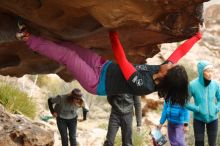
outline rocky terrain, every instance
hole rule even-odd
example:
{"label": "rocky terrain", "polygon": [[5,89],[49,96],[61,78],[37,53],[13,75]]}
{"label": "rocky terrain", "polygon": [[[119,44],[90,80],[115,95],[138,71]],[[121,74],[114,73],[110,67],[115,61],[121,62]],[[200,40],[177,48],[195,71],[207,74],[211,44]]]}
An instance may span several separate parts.
{"label": "rocky terrain", "polygon": [[[55,119],[51,119],[47,122],[41,121],[39,116],[46,115],[51,115],[45,105],[48,95],[48,91],[35,85],[34,80],[30,80],[25,76],[19,79],[7,77],[7,79],[14,80],[20,85],[21,89],[27,92],[36,103],[38,106],[38,115],[34,121],[28,119],[20,115],[12,115],[7,112],[1,107],[0,114],[0,132],[0,146],[10,146],[14,146],[19,143],[21,145],[29,146],[33,145],[42,146],[49,145],[60,146],[60,138],[56,126]],[[180,63],[187,67],[188,71],[196,72],[196,64],[198,60],[205,59],[211,61],[216,69],[215,79],[220,80],[220,70],[218,69],[220,66],[220,43],[220,4],[213,3],[219,1],[214,1],[211,6],[208,2],[205,6],[204,16],[205,20],[206,28],[203,39],[197,44],[193,48],[181,61]],[[95,97],[85,92],[88,97],[87,101],[90,107],[90,113],[87,121],[79,122],[78,125],[77,138],[80,146],[102,146],[106,133],[106,129],[110,108],[105,97]],[[142,121],[143,125],[143,129],[147,131],[145,135],[146,141],[150,141],[150,136],[148,135],[149,129],[158,124],[160,116],[160,107],[163,102],[162,100],[158,100],[156,93],[143,97],[143,110],[145,114]],[[155,58],[147,59],[147,63],[152,64],[159,64],[172,53],[172,51],[181,43],[172,43],[170,44],[162,44],[160,53],[159,53],[153,57]],[[21,53],[28,55],[33,54],[30,56],[38,62],[40,58],[46,62],[43,62],[49,66],[54,65],[54,69],[59,68],[59,65],[41,56],[29,52],[25,49],[20,49]],[[58,30],[54,36],[48,32],[48,34],[44,31],[46,26],[42,26],[39,24],[33,24],[31,29],[40,28],[42,35],[53,38],[57,37],[58,39],[62,35],[68,37],[68,34],[61,34]],[[16,76],[20,73],[21,76],[24,72],[34,71],[28,69],[23,72],[19,69],[14,73],[14,67],[11,67],[11,73]],[[40,70],[35,65],[36,73],[47,71],[45,73],[53,72],[53,69]],[[9,73],[10,67],[3,68],[0,71],[0,73],[6,72]],[[2,50],[3,46],[8,47],[13,47],[8,44],[0,45],[0,50]],[[9,6],[9,2],[4,1],[4,4],[6,10]],[[21,15],[26,17],[28,23],[34,23],[28,21],[28,17],[20,11]],[[73,82],[74,86],[81,88],[77,82]],[[113,27],[116,22],[106,27]],[[123,26],[120,31],[126,33],[124,29]],[[10,60],[2,59],[4,63]],[[9,54],[7,57],[14,57]],[[62,25],[57,22],[57,26]],[[165,127],[163,132],[166,133]],[[122,41],[126,43],[126,39]],[[1,54],[5,54],[3,50]]]}
{"label": "rocky terrain", "polygon": [[54,135],[52,129],[51,131],[51,126],[47,126],[43,123],[31,121],[25,117],[21,115],[13,115],[9,113],[0,105],[0,122],[1,120],[0,129],[0,146],[35,146],[33,145],[42,146],[53,146],[54,144]]}

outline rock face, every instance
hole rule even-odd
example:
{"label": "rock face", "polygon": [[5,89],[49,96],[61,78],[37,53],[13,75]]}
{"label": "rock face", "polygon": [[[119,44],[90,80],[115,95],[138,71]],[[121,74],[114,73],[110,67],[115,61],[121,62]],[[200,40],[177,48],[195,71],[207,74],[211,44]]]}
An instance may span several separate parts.
{"label": "rock face", "polygon": [[32,123],[31,121],[20,115],[13,115],[8,113],[4,111],[4,109],[0,104],[0,146],[52,146],[54,145],[53,132],[48,128],[44,125],[40,123]]}
{"label": "rock face", "polygon": [[220,9],[220,4],[215,4],[217,5],[213,5],[207,8],[204,13],[204,18],[206,19],[206,23],[213,23],[211,24],[216,23],[218,24],[220,21],[220,11],[219,7]]}
{"label": "rock face", "polygon": [[104,57],[112,59],[113,57],[108,37],[108,29],[117,29],[120,33],[120,38],[129,59],[134,63],[144,63],[145,59],[154,55],[159,52],[158,44],[183,40],[191,36],[198,31],[198,25],[202,20],[201,16],[202,12],[202,2],[208,0],[192,0],[188,1],[184,0],[149,0],[145,1],[137,0],[121,0],[117,1],[113,0],[83,0],[55,0],[46,0],[42,1],[38,0],[14,0],[6,1],[2,0],[0,3],[0,63],[0,75],[20,76],[28,74],[56,73],[66,81],[71,81],[73,78],[66,69],[61,67],[57,63],[30,51],[24,43],[16,40],[14,36],[17,28],[17,20],[18,16],[23,18],[29,29],[33,34],[39,35],[51,40],[61,40],[70,41],[83,47],[90,48]]}

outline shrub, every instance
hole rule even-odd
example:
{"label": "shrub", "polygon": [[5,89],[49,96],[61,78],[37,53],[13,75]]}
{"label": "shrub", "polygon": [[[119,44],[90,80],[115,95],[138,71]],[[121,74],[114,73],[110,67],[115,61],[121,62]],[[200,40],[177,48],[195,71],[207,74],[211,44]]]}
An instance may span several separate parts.
{"label": "shrub", "polygon": [[[36,84],[41,88],[45,88],[48,92],[48,96],[55,96],[57,95],[69,93],[74,87],[74,86],[72,82],[70,83],[66,83],[61,79],[57,76],[55,75],[50,74],[52,75],[38,75],[37,81]],[[29,76],[29,78],[33,80],[32,78],[34,78],[33,76]]]}
{"label": "shrub", "polygon": [[7,83],[0,83],[0,101],[7,110],[13,113],[21,113],[28,117],[32,118],[33,119],[36,115],[36,106],[28,96],[26,93],[21,91],[17,88],[11,84]]}
{"label": "shrub", "polygon": [[107,130],[108,128],[108,124],[106,123],[101,123],[98,127],[102,129]]}
{"label": "shrub", "polygon": [[[137,132],[135,128],[133,128],[132,133],[132,141],[134,146],[140,146],[149,145],[149,143],[147,141],[147,135],[148,137],[147,132],[145,129],[142,129],[140,133]],[[120,132],[118,130],[118,133],[115,139],[115,146],[121,146],[122,144],[121,138],[122,139]]]}
{"label": "shrub", "polygon": [[[48,80],[50,80],[50,78],[46,75],[38,75],[37,81],[36,84],[40,87],[42,87],[48,84]],[[34,76],[29,76],[29,78],[33,81],[35,80],[31,78],[34,78]]]}

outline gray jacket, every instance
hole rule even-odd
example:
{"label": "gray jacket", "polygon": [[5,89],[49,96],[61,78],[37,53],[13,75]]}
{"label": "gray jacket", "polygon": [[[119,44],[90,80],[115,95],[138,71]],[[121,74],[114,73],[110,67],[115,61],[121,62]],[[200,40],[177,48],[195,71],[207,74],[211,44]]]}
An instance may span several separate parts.
{"label": "gray jacket", "polygon": [[141,101],[140,96],[134,96],[130,94],[121,94],[119,95],[115,95],[107,96],[108,101],[112,107],[112,112],[119,114],[127,114],[133,112],[133,107],[135,108],[135,112],[137,124],[137,126],[141,126],[142,111],[141,110]]}
{"label": "gray jacket", "polygon": [[[49,108],[51,112],[51,113],[56,112],[58,113],[58,116],[64,119],[72,119],[77,117],[77,111],[80,107],[77,106],[72,104],[67,101],[68,95],[58,95],[58,96],[51,98],[48,99],[48,102]],[[53,107],[53,104],[55,104],[55,107]]]}

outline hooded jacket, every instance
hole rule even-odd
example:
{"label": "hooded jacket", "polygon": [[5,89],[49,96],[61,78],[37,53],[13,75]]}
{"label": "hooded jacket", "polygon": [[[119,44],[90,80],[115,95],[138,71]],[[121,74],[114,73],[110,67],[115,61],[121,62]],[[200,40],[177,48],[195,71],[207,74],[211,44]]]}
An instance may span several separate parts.
{"label": "hooded jacket", "polygon": [[185,106],[190,110],[194,112],[193,113],[194,119],[202,121],[206,123],[212,122],[218,118],[218,113],[220,110],[220,89],[219,84],[217,81],[213,80],[211,80],[210,84],[207,86],[204,85],[204,77],[203,73],[206,66],[211,64],[207,61],[201,61],[197,64],[198,72],[198,78],[195,79],[190,82],[189,89],[190,94],[194,99],[194,103],[189,103]]}
{"label": "hooded jacket", "polygon": [[137,120],[137,126],[141,126],[142,111],[141,110],[141,98],[139,96],[135,96],[130,94],[120,94],[116,95],[107,96],[107,99],[108,101],[112,107],[112,112],[117,114],[122,115],[130,113],[134,112],[133,111],[133,106],[135,110],[136,122]]}

